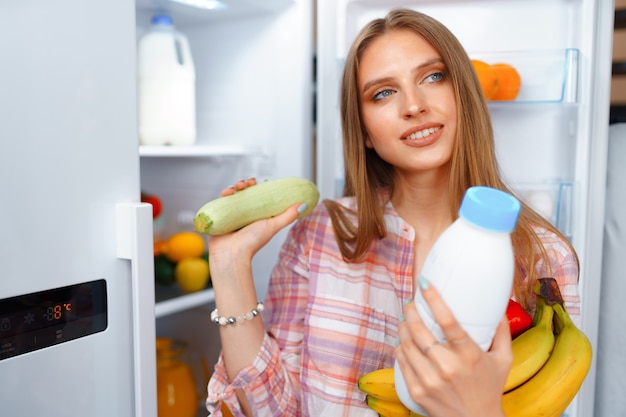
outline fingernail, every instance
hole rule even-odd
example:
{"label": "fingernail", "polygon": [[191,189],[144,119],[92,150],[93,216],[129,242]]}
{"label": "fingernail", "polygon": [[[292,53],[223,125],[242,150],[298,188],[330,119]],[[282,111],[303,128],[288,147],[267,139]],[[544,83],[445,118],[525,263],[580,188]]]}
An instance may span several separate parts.
{"label": "fingernail", "polygon": [[430,286],[428,281],[425,276],[424,277],[421,273],[418,277],[418,286],[419,286],[421,290],[427,290],[429,287]]}
{"label": "fingernail", "polygon": [[302,203],[298,208],[297,210],[299,214],[300,214],[304,213],[307,209],[308,208],[308,204],[306,203]]}

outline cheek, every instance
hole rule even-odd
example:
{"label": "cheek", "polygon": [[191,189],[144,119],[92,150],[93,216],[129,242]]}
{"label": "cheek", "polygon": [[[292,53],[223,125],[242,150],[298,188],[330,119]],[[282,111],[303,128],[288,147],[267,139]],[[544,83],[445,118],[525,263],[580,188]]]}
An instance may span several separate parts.
{"label": "cheek", "polygon": [[381,141],[385,141],[390,132],[393,132],[397,122],[396,120],[391,120],[387,111],[383,111],[382,109],[367,109],[362,112],[363,122],[365,128],[366,134],[364,141],[365,146],[370,149],[374,149],[379,145]]}

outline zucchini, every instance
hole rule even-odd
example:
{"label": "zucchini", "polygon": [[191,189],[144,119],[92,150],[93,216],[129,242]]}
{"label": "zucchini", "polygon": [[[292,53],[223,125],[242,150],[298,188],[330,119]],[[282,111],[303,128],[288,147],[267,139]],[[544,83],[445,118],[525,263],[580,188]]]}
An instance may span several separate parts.
{"label": "zucchini", "polygon": [[320,195],[316,185],[307,179],[296,177],[286,177],[262,182],[228,196],[220,197],[207,203],[199,209],[194,218],[194,228],[196,232],[208,235],[220,235],[237,230],[256,221],[272,217],[281,213],[291,206],[298,203],[307,203],[307,208],[298,218],[305,216],[317,205]]}

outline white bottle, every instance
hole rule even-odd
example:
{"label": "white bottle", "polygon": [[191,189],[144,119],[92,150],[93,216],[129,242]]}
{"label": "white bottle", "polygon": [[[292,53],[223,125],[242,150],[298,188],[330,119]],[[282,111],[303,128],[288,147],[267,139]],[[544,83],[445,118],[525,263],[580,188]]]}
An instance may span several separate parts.
{"label": "white bottle", "polygon": [[171,17],[164,15],[157,15],[152,18],[151,28],[140,40],[138,46],[138,124],[140,145],[192,145],[196,138],[195,69],[187,38],[175,29]]}
{"label": "white bottle", "polygon": [[[434,244],[423,266],[422,275],[438,290],[458,321],[470,337],[485,351],[489,349],[496,329],[505,312],[512,290],[514,270],[514,257],[509,233],[515,229],[521,206],[517,199],[505,192],[487,187],[472,187],[467,190],[459,210],[459,217],[442,234]],[[437,340],[443,344],[446,340],[441,329],[434,320],[431,312],[422,296],[421,291],[416,290],[414,301],[421,318]],[[397,361],[395,365],[395,380],[396,390],[403,404],[414,412],[425,415],[425,411],[411,399]]]}

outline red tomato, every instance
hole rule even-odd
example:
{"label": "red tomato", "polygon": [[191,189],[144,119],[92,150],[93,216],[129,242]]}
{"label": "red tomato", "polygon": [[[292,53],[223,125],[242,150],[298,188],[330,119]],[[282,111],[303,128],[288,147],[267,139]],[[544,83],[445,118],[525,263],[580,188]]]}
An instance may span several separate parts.
{"label": "red tomato", "polygon": [[153,208],[153,219],[155,219],[161,214],[162,210],[162,204],[159,198],[155,195],[151,195],[143,193],[141,195],[141,201],[147,203],[151,204]]}
{"label": "red tomato", "polygon": [[512,299],[510,299],[507,308],[506,313],[509,323],[512,338],[516,337],[532,326],[533,319],[531,315],[527,313],[521,305]]}

